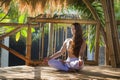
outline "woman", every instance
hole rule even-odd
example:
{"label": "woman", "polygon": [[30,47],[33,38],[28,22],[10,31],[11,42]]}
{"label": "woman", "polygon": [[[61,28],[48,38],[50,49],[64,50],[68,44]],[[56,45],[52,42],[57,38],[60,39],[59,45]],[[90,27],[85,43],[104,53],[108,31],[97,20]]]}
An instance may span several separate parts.
{"label": "woman", "polygon": [[[59,70],[70,71],[72,68],[72,70],[75,69],[79,70],[83,68],[84,64],[83,58],[85,49],[86,48],[86,44],[84,40],[83,41],[82,32],[81,25],[78,23],[73,23],[71,29],[71,30],[73,37],[65,40],[60,50],[58,51],[54,54],[48,58],[44,60],[48,61],[48,65],[55,68]],[[66,49],[67,50],[68,56],[66,60],[64,61],[59,60],[55,59],[57,58],[65,53]]]}

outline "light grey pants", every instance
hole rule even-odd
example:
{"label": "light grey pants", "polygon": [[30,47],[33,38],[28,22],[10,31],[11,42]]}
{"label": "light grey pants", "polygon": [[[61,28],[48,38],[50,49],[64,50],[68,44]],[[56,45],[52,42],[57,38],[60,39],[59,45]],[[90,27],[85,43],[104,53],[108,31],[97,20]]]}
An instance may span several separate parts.
{"label": "light grey pants", "polygon": [[67,58],[67,59],[64,64],[61,60],[57,59],[52,59],[48,61],[48,65],[57,69],[60,70],[68,71],[71,67],[73,69],[77,69],[81,70],[83,68],[84,64],[81,65],[83,66],[79,66],[79,59],[77,58]]}

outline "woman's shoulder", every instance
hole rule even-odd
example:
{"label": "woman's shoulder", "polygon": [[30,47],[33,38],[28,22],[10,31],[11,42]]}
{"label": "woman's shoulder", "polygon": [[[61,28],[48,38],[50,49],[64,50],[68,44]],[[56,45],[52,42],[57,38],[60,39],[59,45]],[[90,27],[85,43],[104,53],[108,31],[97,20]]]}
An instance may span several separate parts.
{"label": "woman's shoulder", "polygon": [[71,38],[67,38],[66,40],[65,38],[65,42],[68,42],[72,40]]}

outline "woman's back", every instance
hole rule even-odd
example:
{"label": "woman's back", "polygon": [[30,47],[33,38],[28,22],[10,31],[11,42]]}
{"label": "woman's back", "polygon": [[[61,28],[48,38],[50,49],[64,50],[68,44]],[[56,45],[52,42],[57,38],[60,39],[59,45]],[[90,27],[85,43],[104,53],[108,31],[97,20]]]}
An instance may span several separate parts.
{"label": "woman's back", "polygon": [[[72,43],[73,41],[70,37],[68,40],[67,38],[66,48],[68,55],[68,57],[72,58],[76,58],[76,56],[72,53],[72,48],[71,50],[72,46]],[[83,57],[84,53],[81,54],[79,53],[78,52],[79,56],[77,58],[80,56]],[[83,41],[82,46],[84,46],[85,41]],[[82,47],[79,49],[82,50],[84,48]],[[80,52],[80,51],[79,50],[79,52]]]}

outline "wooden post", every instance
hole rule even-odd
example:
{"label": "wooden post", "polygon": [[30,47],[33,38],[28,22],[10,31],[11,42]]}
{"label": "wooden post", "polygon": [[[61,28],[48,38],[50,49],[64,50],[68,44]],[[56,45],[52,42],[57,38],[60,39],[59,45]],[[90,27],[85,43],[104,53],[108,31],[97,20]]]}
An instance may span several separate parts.
{"label": "wooden post", "polygon": [[42,58],[42,36],[43,26],[42,28],[43,24],[41,23],[42,24],[38,23],[39,25],[39,29],[41,33],[40,37],[39,38],[39,60],[43,59]]}
{"label": "wooden post", "polygon": [[[106,31],[106,46],[105,46],[105,65],[109,65],[109,58],[110,58],[110,54],[111,54],[111,52],[109,52],[110,51],[109,48],[110,46],[109,46],[109,41],[108,41],[108,30],[107,30],[107,24],[109,23],[106,21],[105,25],[106,24],[105,26],[105,31]],[[105,1],[103,2],[103,0],[101,0],[102,6],[103,7],[104,15],[105,15],[105,17],[107,17],[108,20],[108,15],[107,15],[107,11],[106,11],[106,4],[104,3]],[[106,19],[106,18],[105,19]]]}
{"label": "wooden post", "polygon": [[44,26],[42,26],[42,42],[41,55],[41,59],[43,59],[44,49]]}
{"label": "wooden post", "polygon": [[28,24],[27,36],[26,45],[26,57],[28,60],[27,62],[26,60],[26,65],[30,65],[31,55],[31,41],[32,43],[31,38],[31,34],[32,36],[31,30],[31,26]]}
{"label": "wooden post", "polygon": [[48,46],[48,51],[47,56],[49,56],[53,54],[53,24],[51,23],[49,23],[49,33]]}
{"label": "wooden post", "polygon": [[[64,31],[64,27],[62,27],[62,39],[63,37],[62,42],[64,42],[64,37],[65,39],[64,34],[65,36]],[[62,55],[62,59],[64,59],[65,55]]]}
{"label": "wooden post", "polygon": [[96,35],[95,44],[96,42],[95,47],[95,61],[98,66],[99,62],[99,45],[100,33],[100,23],[98,22],[99,23],[95,26],[97,26],[96,29]]}
{"label": "wooden post", "polygon": [[[65,41],[67,38],[67,33],[68,35],[67,29],[69,28],[65,28]],[[65,51],[65,59],[67,59],[67,55]]]}
{"label": "wooden post", "polygon": [[56,50],[56,41],[57,43],[56,39],[57,29],[55,27],[54,32],[54,49],[53,51],[55,54]]}
{"label": "wooden post", "polygon": [[109,55],[109,51],[107,46],[105,46],[105,65],[110,65],[109,60],[110,62],[109,57],[110,59]]}
{"label": "wooden post", "polygon": [[120,46],[119,41],[118,35],[117,22],[116,23],[115,18],[114,5],[114,0],[109,0],[110,10],[111,16],[110,14],[111,26],[112,24],[111,28],[113,35],[112,34],[114,48],[115,53],[115,57],[117,66],[120,66],[120,49],[119,44]]}
{"label": "wooden post", "polygon": [[[101,2],[103,7],[105,18],[105,20],[106,24],[105,22],[106,26],[105,24],[106,28],[107,41],[108,47],[108,52],[110,56],[111,63],[112,67],[116,67],[116,64],[115,55],[113,43],[112,34],[111,30],[112,32],[111,28],[112,26],[111,25],[110,18],[108,10],[108,5],[107,0],[101,0]],[[106,54],[107,56],[107,53]]]}
{"label": "wooden post", "polygon": [[[113,42],[112,38],[111,29],[109,23],[106,23],[106,32],[107,36],[108,48],[109,52],[108,50],[110,57],[112,67],[116,67],[116,66],[115,53],[113,47]],[[106,52],[106,54],[107,54],[107,53]]]}
{"label": "wooden post", "polygon": [[52,53],[54,53],[54,49],[55,39],[55,34],[54,25],[51,27],[53,27],[52,34],[52,39],[53,37],[52,44]]}

